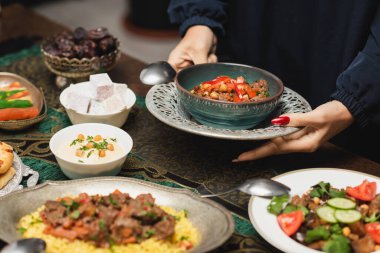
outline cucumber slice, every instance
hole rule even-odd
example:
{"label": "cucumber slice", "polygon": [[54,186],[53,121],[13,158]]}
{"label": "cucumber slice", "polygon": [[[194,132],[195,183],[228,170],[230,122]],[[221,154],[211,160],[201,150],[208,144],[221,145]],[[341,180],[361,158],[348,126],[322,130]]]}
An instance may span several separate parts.
{"label": "cucumber slice", "polygon": [[327,200],[327,204],[332,207],[339,209],[351,209],[355,208],[356,204],[354,201],[350,200],[351,199],[336,197],[338,198],[334,198]]}
{"label": "cucumber slice", "polygon": [[330,223],[336,223],[337,221],[337,220],[334,214],[336,210],[333,208],[329,206],[325,206],[318,208],[316,211],[317,215],[322,219]]}
{"label": "cucumber slice", "polygon": [[336,210],[335,213],[335,217],[339,222],[344,223],[353,223],[360,220],[362,217],[361,213],[359,211],[355,210]]}

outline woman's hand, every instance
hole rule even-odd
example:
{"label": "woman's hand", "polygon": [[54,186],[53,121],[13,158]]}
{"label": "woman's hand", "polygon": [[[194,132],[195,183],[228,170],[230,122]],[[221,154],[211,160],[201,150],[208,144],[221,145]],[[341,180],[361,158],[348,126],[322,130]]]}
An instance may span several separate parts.
{"label": "woman's hand", "polygon": [[197,25],[189,28],[183,38],[180,42],[171,52],[168,59],[168,63],[172,65],[177,72],[183,68],[195,64],[205,63],[212,62],[217,62],[217,58],[215,54],[217,39],[214,33],[209,27],[201,25]]}
{"label": "woman's hand", "polygon": [[303,113],[299,113],[283,115],[271,122],[274,123],[283,123],[282,125],[299,127],[303,126],[303,129],[293,134],[286,136],[273,138],[268,142],[257,148],[247,152],[240,154],[238,158],[233,160],[233,162],[238,162],[258,159],[273,155],[290,153],[295,152],[314,152],[325,142],[351,125],[353,121],[353,117],[346,107],[341,102],[333,100],[318,107],[311,112]]}

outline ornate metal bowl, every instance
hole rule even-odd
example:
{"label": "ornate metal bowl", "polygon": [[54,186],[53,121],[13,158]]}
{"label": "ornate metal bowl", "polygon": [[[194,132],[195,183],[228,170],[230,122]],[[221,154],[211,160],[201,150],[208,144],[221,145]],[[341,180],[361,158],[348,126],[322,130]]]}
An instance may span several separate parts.
{"label": "ornate metal bowl", "polygon": [[47,106],[44,94],[41,88],[39,89],[26,79],[16,74],[7,72],[0,72],[0,87],[3,83],[7,84],[15,81],[20,82],[23,86],[27,88],[30,93],[34,105],[38,108],[40,112],[38,116],[34,118],[28,119],[16,120],[0,121],[0,130],[7,130],[9,131],[22,130],[42,121],[46,118],[47,114]]}
{"label": "ornate metal bowl", "polygon": [[95,74],[101,72],[107,72],[114,68],[117,62],[120,57],[121,53],[119,49],[120,43],[117,39],[116,44],[116,49],[110,53],[90,58],[71,58],[55,56],[51,54],[44,50],[45,46],[52,43],[54,37],[50,37],[41,43],[41,51],[43,55],[45,65],[46,65],[49,70],[58,76],[56,82],[59,87],[64,86],[68,81],[61,78],[69,79],[86,80],[90,75]]}
{"label": "ornate metal bowl", "polygon": [[59,197],[68,196],[74,196],[79,194],[85,192],[91,195],[96,194],[106,195],[117,189],[123,192],[127,192],[134,197],[139,194],[144,193],[150,193],[155,197],[157,205],[169,206],[177,210],[187,209],[188,213],[188,218],[198,230],[200,234],[200,243],[188,253],[195,253],[208,252],[223,244],[232,234],[234,230],[234,224],[231,213],[225,208],[219,204],[206,198],[201,198],[196,194],[186,189],[181,189],[171,188],[132,178],[118,177],[94,177],[96,178],[81,179],[62,181],[48,181],[34,187],[14,192],[0,198],[0,238],[8,242],[14,242],[21,234],[16,230],[18,221],[21,217],[34,211],[48,200],[53,200]]}

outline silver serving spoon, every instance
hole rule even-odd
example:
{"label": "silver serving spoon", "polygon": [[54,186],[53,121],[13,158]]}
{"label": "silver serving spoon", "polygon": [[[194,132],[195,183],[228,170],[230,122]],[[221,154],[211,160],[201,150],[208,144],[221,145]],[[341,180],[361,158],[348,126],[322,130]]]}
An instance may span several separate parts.
{"label": "silver serving spoon", "polygon": [[25,239],[21,239],[9,244],[3,248],[0,252],[1,253],[44,253],[46,249],[46,245],[45,241],[42,240],[37,238],[29,238]]}
{"label": "silver serving spoon", "polygon": [[140,74],[140,78],[141,82],[147,85],[152,85],[163,84],[168,83],[173,81],[177,73],[169,63],[165,61],[161,61],[153,63],[152,63],[142,70]]}
{"label": "silver serving spoon", "polygon": [[273,180],[261,178],[255,179],[250,179],[239,185],[227,191],[219,193],[211,194],[204,194],[200,197],[212,197],[222,195],[238,190],[245,193],[255,196],[266,197],[270,197],[282,195],[289,193],[291,189],[287,186],[283,184]]}

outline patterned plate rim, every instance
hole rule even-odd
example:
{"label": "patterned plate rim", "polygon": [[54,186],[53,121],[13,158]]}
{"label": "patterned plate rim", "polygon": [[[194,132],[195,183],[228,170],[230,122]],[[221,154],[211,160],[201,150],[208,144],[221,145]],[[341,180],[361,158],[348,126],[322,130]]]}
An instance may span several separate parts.
{"label": "patterned plate rim", "polygon": [[13,163],[12,165],[15,170],[15,174],[12,178],[7,184],[7,185],[3,187],[0,191],[0,196],[6,195],[7,194],[15,190],[22,189],[22,185],[20,185],[21,182],[23,177],[22,174],[22,167],[23,165],[21,160],[19,156],[15,153],[14,154],[14,158]]}
{"label": "patterned plate rim", "polygon": [[[174,83],[169,83],[167,84],[155,85],[148,92],[145,99],[145,104],[152,115],[162,122],[174,128],[190,133],[203,136],[221,139],[242,140],[264,140],[291,134],[300,130],[302,128],[294,127],[281,127],[272,125],[267,127],[244,130],[239,130],[219,129],[203,125],[185,118],[180,114],[178,109],[179,101],[173,97],[176,97],[177,91]],[[298,111],[293,107],[286,111],[287,113],[300,112],[307,112],[312,110],[310,104],[299,94],[289,88],[285,87],[283,96],[280,97],[279,106],[283,105],[286,102],[290,102],[290,100],[286,101],[285,93],[300,102],[297,104],[304,107],[304,109]],[[164,113],[162,109],[168,110],[172,113],[171,117]],[[263,131],[268,133],[262,133]]]}

